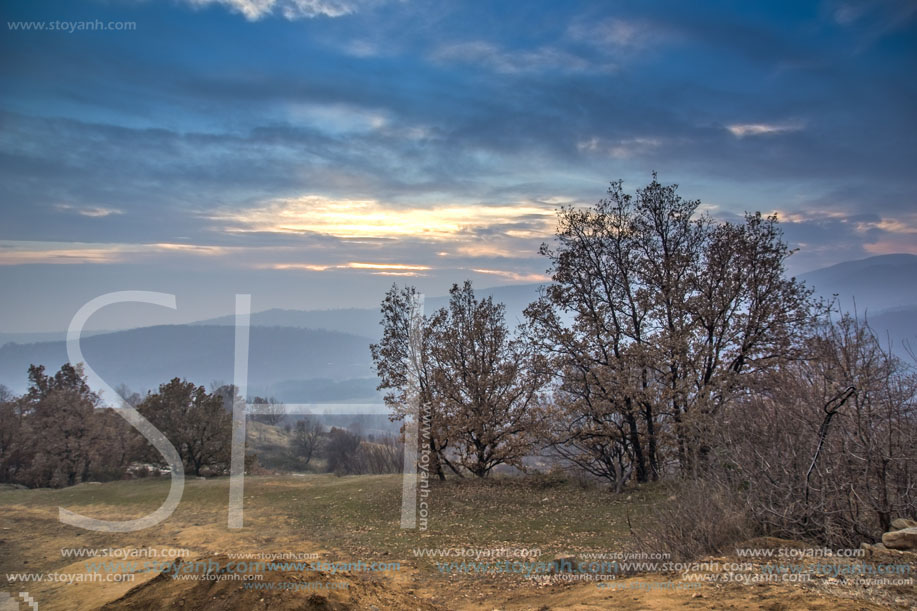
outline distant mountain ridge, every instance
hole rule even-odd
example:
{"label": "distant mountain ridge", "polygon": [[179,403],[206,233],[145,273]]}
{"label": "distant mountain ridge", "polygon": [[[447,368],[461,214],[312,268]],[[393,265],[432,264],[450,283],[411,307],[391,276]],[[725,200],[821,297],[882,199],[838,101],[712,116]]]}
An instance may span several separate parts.
{"label": "distant mountain ridge", "polygon": [[[287,402],[328,402],[381,403],[381,394],[375,388],[378,383],[372,366],[369,345],[381,337],[381,312],[377,309],[350,308],[346,309],[308,311],[273,309],[252,314],[249,365],[249,394],[273,395]],[[123,383],[135,391],[153,390],[176,375],[206,386],[216,381],[230,383],[232,378],[235,317],[231,315],[183,325],[160,325],[120,331],[85,333],[81,343],[84,356],[98,374],[113,386]],[[8,334],[25,340],[31,335],[42,341],[27,343],[6,343],[0,347],[0,383],[18,392],[25,390],[27,369],[30,364],[43,364],[49,369],[55,369],[67,361],[64,331],[56,333]],[[522,320],[522,311],[536,296],[538,285],[521,285],[479,290],[478,296],[491,296],[507,305],[507,322],[513,325]],[[429,313],[448,304],[448,297],[440,296],[425,300],[425,311]]]}
{"label": "distant mountain ridge", "polygon": [[[0,332],[0,347],[10,343],[23,344],[27,344],[62,340],[66,335],[66,331],[56,331],[54,332],[18,332],[4,333]],[[83,337],[113,332],[107,330],[84,330]]]}
{"label": "distant mountain ridge", "polygon": [[[213,382],[231,383],[233,374],[235,328],[228,326],[165,325],[108,333],[85,338],[81,342],[83,355],[97,373],[112,386],[124,383],[134,390],[154,389],[174,377],[183,377],[198,384],[209,385]],[[250,331],[249,386],[252,394],[271,394],[272,388],[297,381],[322,380],[339,382],[373,378],[368,338],[343,332],[285,327],[252,327]],[[23,345],[8,344],[0,348],[0,382],[17,391],[23,391],[29,364],[40,364],[55,370],[68,359],[64,340]],[[355,383],[340,387],[339,400],[379,400],[373,385]],[[299,402],[308,401],[308,397],[289,398]],[[330,400],[326,393],[321,400]]]}
{"label": "distant mountain ridge", "polygon": [[799,278],[815,289],[816,294],[830,300],[837,299],[838,306],[847,311],[855,311],[861,319],[865,319],[877,334],[883,344],[890,347],[902,358],[909,359],[907,345],[917,349],[917,255],[903,254],[890,254],[845,262],[803,274]]}
{"label": "distant mountain ridge", "polygon": [[[251,325],[256,326],[277,326],[331,330],[352,333],[376,339],[381,336],[381,314],[379,308],[344,308],[340,309],[306,310],[271,309],[251,314]],[[507,321],[510,326],[514,326],[523,320],[523,311],[537,296],[539,284],[526,284],[475,290],[476,295],[480,298],[490,297],[506,306]],[[448,305],[448,296],[438,296],[425,299],[424,310],[428,314]],[[235,319],[233,314],[191,323],[193,325],[234,325]]]}
{"label": "distant mountain ridge", "polygon": [[[367,308],[354,308],[315,310],[295,310],[275,308],[251,314],[250,325],[255,326],[262,326],[319,329],[329,331],[347,332],[374,339],[381,334],[382,329],[379,323],[381,316],[378,310]],[[190,326],[235,326],[235,315],[229,315],[190,323]]]}
{"label": "distant mountain ridge", "polygon": [[867,310],[876,312],[893,308],[917,306],[917,255],[903,254],[890,254],[871,257],[864,259],[845,262],[799,275],[799,279],[814,287],[819,295],[830,298],[837,293],[844,309],[852,309],[855,301],[857,310],[861,313]]}

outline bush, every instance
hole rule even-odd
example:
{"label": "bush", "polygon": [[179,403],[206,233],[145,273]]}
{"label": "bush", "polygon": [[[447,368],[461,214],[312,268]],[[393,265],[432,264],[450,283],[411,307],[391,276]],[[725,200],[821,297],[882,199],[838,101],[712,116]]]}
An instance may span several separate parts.
{"label": "bush", "polygon": [[359,473],[357,453],[360,445],[360,438],[356,435],[345,429],[333,427],[329,433],[326,448],[327,467],[328,471],[339,475]]}
{"label": "bush", "polygon": [[646,521],[641,523],[634,535],[643,548],[655,552],[667,552],[675,560],[687,560],[708,554],[725,552],[731,545],[756,535],[758,529],[746,513],[745,508],[737,495],[713,483],[700,480],[690,480],[671,486],[671,493],[667,501],[658,503]]}
{"label": "bush", "polygon": [[335,427],[329,432],[326,446],[327,470],[339,475],[352,474],[371,474],[396,473],[401,471],[403,458],[403,445],[392,438],[383,438],[373,442],[362,441],[359,436],[347,430]]}

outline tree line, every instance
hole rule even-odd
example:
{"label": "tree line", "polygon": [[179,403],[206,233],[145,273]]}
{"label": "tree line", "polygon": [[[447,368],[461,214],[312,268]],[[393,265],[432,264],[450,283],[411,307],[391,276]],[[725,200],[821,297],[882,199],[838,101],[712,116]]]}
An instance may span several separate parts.
{"label": "tree line", "polygon": [[[33,487],[63,487],[89,481],[106,481],[131,477],[157,476],[169,472],[163,457],[112,408],[103,407],[99,396],[90,389],[80,367],[67,363],[51,376],[42,365],[32,365],[28,370],[29,387],[26,393],[18,397],[0,385],[0,482]],[[213,391],[176,377],[143,397],[121,386],[117,392],[170,441],[178,453],[186,474],[197,476],[227,475],[230,463],[233,402],[240,400],[233,385],[215,385]],[[284,431],[279,451],[287,457],[284,467],[300,470],[310,468],[314,457],[321,456],[328,471],[340,474],[397,472],[400,468],[403,448],[394,438],[366,439],[361,435],[336,426],[327,431],[317,419],[306,415],[280,427],[286,417],[284,404],[272,398],[255,397],[248,403],[250,420]],[[256,453],[246,453],[246,470],[250,472],[257,464]]]}
{"label": "tree line", "polygon": [[[621,181],[612,183],[605,198],[592,206],[559,208],[554,242],[540,247],[551,277],[517,329],[508,330],[503,306],[475,296],[470,281],[452,288],[448,305],[433,313],[422,313],[416,288],[393,286],[381,304],[383,339],[370,347],[385,398],[396,419],[419,414],[434,475],[485,476],[501,463],[525,469],[523,458],[545,451],[620,491],[628,484],[668,479],[716,483],[774,533],[827,535],[887,528],[890,517],[917,512],[917,418],[914,370],[883,347],[865,323],[814,297],[812,290],[785,272],[792,251],[784,241],[777,217],[749,213],[737,222],[719,222],[700,212],[700,201],[682,199],[675,185],[663,185],[656,177],[633,195],[625,192]],[[848,387],[855,390],[822,437],[824,404]]]}
{"label": "tree line", "polygon": [[[21,484],[31,487],[63,487],[91,480],[106,481],[132,475],[146,475],[148,467],[165,467],[161,455],[111,408],[103,407],[99,396],[89,388],[80,365],[65,363],[55,375],[46,374],[44,365],[32,365],[29,369],[29,390],[19,398],[6,391],[0,399],[0,482]],[[121,389],[125,399],[165,435],[178,451],[186,473],[197,475],[225,473],[229,466],[232,413],[225,408],[226,386],[209,393],[204,387],[176,378],[144,396]]]}

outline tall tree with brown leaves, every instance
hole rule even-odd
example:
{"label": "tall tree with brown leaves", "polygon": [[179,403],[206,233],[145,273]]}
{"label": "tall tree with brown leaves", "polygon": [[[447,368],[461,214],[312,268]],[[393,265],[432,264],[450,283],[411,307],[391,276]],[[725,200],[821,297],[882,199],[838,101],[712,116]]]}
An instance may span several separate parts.
{"label": "tall tree with brown leaves", "polygon": [[506,326],[503,304],[495,304],[491,298],[476,300],[470,280],[460,286],[452,285],[449,306],[438,311],[432,319],[433,334],[432,351],[434,366],[435,400],[444,416],[445,426],[460,465],[478,477],[484,477],[497,465],[506,464],[522,468],[522,459],[531,452],[541,420],[541,391],[550,380],[546,360],[528,342],[510,333]]}
{"label": "tall tree with brown leaves", "polygon": [[538,338],[543,351],[551,356],[560,375],[551,443],[561,454],[591,472],[617,483],[632,469],[638,482],[659,478],[665,461],[674,459],[683,473],[697,469],[709,450],[709,421],[726,399],[740,391],[748,375],[771,368],[792,357],[813,318],[809,291],[794,279],[785,278],[784,262],[792,252],[783,242],[776,218],[750,214],[740,223],[718,223],[697,213],[700,202],[681,199],[675,185],[663,185],[654,179],[633,196],[624,192],[621,181],[611,183],[607,198],[588,208],[565,207],[559,210],[555,246],[543,245],[540,252],[549,259],[552,282],[526,312],[534,336]]}
{"label": "tall tree with brown leaves", "polygon": [[429,316],[425,316],[422,310],[422,297],[415,287],[399,288],[394,284],[386,294],[381,306],[383,333],[380,343],[370,345],[372,357],[380,382],[378,389],[387,391],[383,399],[392,412],[392,421],[403,420],[407,417],[418,418],[422,433],[418,437],[418,442],[429,450],[431,471],[441,480],[445,479],[443,463],[458,472],[445,455],[449,441],[447,437],[441,412],[437,410],[433,400],[433,373],[431,355],[432,330]]}

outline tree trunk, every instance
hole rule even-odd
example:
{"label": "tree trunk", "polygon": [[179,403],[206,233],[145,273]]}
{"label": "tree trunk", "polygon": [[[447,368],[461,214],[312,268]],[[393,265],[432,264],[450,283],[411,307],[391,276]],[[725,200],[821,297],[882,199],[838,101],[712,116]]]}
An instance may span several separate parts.
{"label": "tree trunk", "polygon": [[646,458],[641,443],[638,425],[635,417],[632,411],[628,411],[624,416],[629,428],[629,437],[634,455],[634,460],[636,468],[636,478],[639,483],[645,483],[649,480],[646,462]]}
{"label": "tree trunk", "polygon": [[644,407],[644,418],[646,422],[648,445],[648,455],[650,467],[650,474],[652,481],[658,481],[659,477],[659,471],[657,453],[657,441],[655,429],[654,416],[652,405],[647,403]]}
{"label": "tree trunk", "polygon": [[442,462],[440,459],[440,452],[437,448],[437,445],[432,434],[430,434],[429,443],[431,462],[431,468],[441,482],[446,480],[442,466]]}

